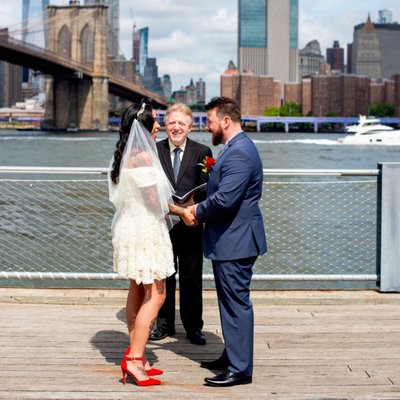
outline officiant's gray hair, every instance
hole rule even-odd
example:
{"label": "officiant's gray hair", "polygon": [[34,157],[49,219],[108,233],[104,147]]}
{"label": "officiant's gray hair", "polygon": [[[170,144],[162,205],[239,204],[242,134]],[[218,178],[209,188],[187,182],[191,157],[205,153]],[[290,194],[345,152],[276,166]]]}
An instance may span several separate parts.
{"label": "officiant's gray hair", "polygon": [[193,123],[193,117],[191,109],[185,104],[183,103],[176,103],[172,105],[167,109],[164,119],[165,123],[167,123],[169,115],[173,112],[181,112],[189,117],[191,126]]}

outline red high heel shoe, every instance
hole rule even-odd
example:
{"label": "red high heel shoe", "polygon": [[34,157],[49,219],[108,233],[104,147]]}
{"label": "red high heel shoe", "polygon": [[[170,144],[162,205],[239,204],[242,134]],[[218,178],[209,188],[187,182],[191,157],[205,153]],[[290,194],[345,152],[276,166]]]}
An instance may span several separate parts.
{"label": "red high heel shoe", "polygon": [[[163,374],[163,370],[155,368],[151,368],[146,370],[147,375],[152,376],[160,375]],[[130,351],[130,346],[128,346],[125,352],[123,359],[125,359],[129,353]]]}
{"label": "red high heel shoe", "polygon": [[127,368],[127,362],[130,361],[143,361],[143,357],[127,357],[126,355],[122,361],[120,367],[121,367],[122,375],[122,381],[125,386],[126,382],[126,376],[129,375],[133,378],[137,386],[145,386],[160,385],[161,381],[157,379],[151,378],[146,379],[141,381],[136,378]]}

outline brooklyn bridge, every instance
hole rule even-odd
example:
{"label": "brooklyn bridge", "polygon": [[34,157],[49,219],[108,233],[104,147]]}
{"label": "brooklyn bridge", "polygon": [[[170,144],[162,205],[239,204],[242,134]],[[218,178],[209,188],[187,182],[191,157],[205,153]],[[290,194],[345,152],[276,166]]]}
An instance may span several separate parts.
{"label": "brooklyn bridge", "polygon": [[48,127],[55,129],[66,129],[72,125],[80,129],[97,129],[104,130],[108,129],[109,93],[130,101],[139,101],[144,100],[158,108],[165,108],[167,104],[166,99],[161,96],[146,89],[134,82],[129,81],[114,70],[112,64],[108,59],[107,46],[107,7],[103,5],[81,6],[77,4],[71,4],[67,6],[49,6],[47,10],[47,17],[44,29],[47,33],[46,38],[46,44],[43,48],[17,39],[11,30],[3,27],[0,31],[0,59],[10,63],[26,67],[44,74],[45,78],[45,92],[46,96],[45,117]]}

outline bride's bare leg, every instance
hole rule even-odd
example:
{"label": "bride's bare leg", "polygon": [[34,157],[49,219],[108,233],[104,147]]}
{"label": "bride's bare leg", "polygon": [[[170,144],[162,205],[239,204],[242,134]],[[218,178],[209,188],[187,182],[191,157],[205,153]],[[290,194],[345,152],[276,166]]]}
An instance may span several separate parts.
{"label": "bride's bare leg", "polygon": [[[143,303],[142,304],[136,315],[133,332],[131,343],[131,350],[128,356],[133,357],[140,358],[144,357],[145,347],[147,343],[150,332],[153,327],[157,317],[158,312],[165,300],[166,293],[165,290],[165,280],[160,281],[156,281],[152,284],[143,285],[144,293]],[[136,370],[135,375],[139,380],[147,379],[147,375],[143,366],[140,362],[128,362]]]}
{"label": "bride's bare leg", "polygon": [[126,316],[129,338],[130,346],[132,347],[133,334],[134,330],[136,317],[143,302],[144,298],[144,289],[142,284],[138,285],[134,280],[130,280],[130,285],[127,298],[126,307]]}
{"label": "bride's bare leg", "polygon": [[[130,285],[127,298],[126,307],[126,318],[128,330],[129,340],[129,346],[132,347],[133,335],[136,317],[138,312],[140,308],[143,303],[144,295],[144,289],[142,284],[138,285],[134,280],[130,280]],[[150,364],[147,359],[146,355],[144,353],[143,360],[143,364],[146,370],[150,369]]]}

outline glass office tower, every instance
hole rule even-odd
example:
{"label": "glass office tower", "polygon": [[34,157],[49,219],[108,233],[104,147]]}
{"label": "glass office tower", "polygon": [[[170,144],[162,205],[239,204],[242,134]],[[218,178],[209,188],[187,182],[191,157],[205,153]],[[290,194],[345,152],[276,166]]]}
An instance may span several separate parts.
{"label": "glass office tower", "polygon": [[240,72],[252,72],[257,75],[267,75],[284,82],[298,82],[298,0],[239,0],[239,17],[238,64]]}
{"label": "glass office tower", "polygon": [[[22,40],[28,43],[45,48],[47,47],[47,7],[49,4],[49,0],[23,0],[22,5]],[[23,67],[23,82],[27,82],[32,79],[32,77],[29,68]]]}
{"label": "glass office tower", "polygon": [[119,55],[119,0],[85,0],[85,5],[93,5],[100,4],[108,6],[107,15],[107,41],[108,55],[113,59],[117,59]]}
{"label": "glass office tower", "polygon": [[22,40],[40,47],[46,47],[47,43],[47,31],[46,27],[47,13],[47,7],[49,4],[49,0],[23,0],[22,9],[22,28],[23,26]]}
{"label": "glass office tower", "polygon": [[267,48],[267,2],[264,0],[239,0],[239,46],[245,48]]}
{"label": "glass office tower", "polygon": [[148,45],[149,29],[148,27],[144,27],[139,30],[140,34],[140,38],[139,65],[139,71],[142,76],[144,76],[145,72],[145,68],[147,63],[148,53]]}

